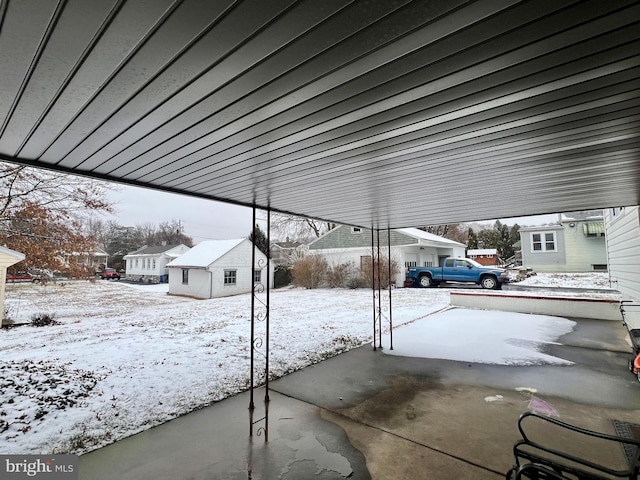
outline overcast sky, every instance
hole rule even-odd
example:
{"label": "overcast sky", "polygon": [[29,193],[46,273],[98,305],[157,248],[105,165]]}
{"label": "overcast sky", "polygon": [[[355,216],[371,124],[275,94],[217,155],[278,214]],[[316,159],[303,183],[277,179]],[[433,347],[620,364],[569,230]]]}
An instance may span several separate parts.
{"label": "overcast sky", "polygon": [[135,187],[122,186],[108,194],[114,203],[116,211],[112,219],[124,226],[134,226],[147,223],[158,224],[175,220],[181,222],[184,228],[184,233],[198,243],[204,240],[215,239],[227,239],[242,238],[248,236],[252,228],[252,212],[250,208],[237,206],[229,204]]}
{"label": "overcast sky", "polygon": [[[198,243],[204,240],[242,238],[248,236],[252,227],[252,212],[251,208],[147,189],[125,186],[121,186],[108,193],[115,205],[116,212],[112,219],[124,226],[134,226],[147,223],[158,224],[174,220],[182,222],[185,234],[193,238],[194,242]],[[556,214],[531,217],[521,217],[510,219],[501,219],[502,223],[509,225],[516,223],[520,225],[539,225],[554,222],[557,218]],[[258,211],[258,218],[264,216],[264,212]]]}

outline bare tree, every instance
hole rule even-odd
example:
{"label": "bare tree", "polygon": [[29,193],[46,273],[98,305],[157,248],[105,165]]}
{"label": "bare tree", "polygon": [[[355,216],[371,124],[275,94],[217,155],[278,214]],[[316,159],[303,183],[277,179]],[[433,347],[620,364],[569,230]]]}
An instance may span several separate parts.
{"label": "bare tree", "polygon": [[107,184],[75,176],[52,172],[0,162],[0,242],[9,248],[26,253],[26,259],[14,268],[48,268],[53,270],[64,269],[78,273],[79,266],[74,265],[76,259],[96,248],[96,239],[83,230],[82,219],[91,213],[100,212],[106,213],[112,211],[112,204],[104,197],[105,190],[109,188]]}
{"label": "bare tree", "polygon": [[468,229],[466,225],[462,224],[445,224],[441,225],[432,225],[421,228],[429,233],[465,244],[468,239]]}
{"label": "bare tree", "polygon": [[305,242],[318,237],[331,230],[337,227],[337,223],[325,222],[305,217],[281,214],[272,214],[271,227],[273,237],[283,240],[287,238],[305,243]]}

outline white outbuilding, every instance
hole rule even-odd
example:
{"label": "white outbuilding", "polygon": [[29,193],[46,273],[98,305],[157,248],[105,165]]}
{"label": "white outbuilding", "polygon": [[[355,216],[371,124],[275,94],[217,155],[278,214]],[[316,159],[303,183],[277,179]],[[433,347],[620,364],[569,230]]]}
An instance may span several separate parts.
{"label": "white outbuilding", "polygon": [[[201,242],[166,265],[169,272],[169,294],[181,295],[204,299],[222,297],[251,292],[254,285],[261,284],[266,286],[267,278],[267,257],[247,238],[228,240],[210,240]],[[273,267],[268,279],[271,287],[273,286]],[[252,248],[255,248],[255,264],[252,265]]]}
{"label": "white outbuilding", "polygon": [[3,247],[0,247],[0,314],[1,312],[0,321],[0,325],[4,317],[4,307],[5,289],[7,268],[25,259],[25,254]]}

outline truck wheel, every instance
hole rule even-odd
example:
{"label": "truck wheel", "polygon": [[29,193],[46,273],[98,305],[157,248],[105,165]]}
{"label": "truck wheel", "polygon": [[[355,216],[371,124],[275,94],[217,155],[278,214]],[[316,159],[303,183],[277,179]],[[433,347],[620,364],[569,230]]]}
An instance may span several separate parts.
{"label": "truck wheel", "polygon": [[428,275],[424,275],[419,278],[419,285],[422,287],[428,287],[432,286],[432,279]]}
{"label": "truck wheel", "polygon": [[482,288],[487,289],[497,289],[498,283],[496,278],[491,276],[486,276],[481,279],[480,285],[481,283]]}

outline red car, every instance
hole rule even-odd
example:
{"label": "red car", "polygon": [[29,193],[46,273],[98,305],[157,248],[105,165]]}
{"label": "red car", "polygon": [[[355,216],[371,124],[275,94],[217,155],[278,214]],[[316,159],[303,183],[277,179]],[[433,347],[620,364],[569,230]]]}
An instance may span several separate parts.
{"label": "red car", "polygon": [[105,270],[100,273],[100,278],[109,280],[113,279],[120,280],[120,275],[118,271],[112,268],[106,268]]}
{"label": "red car", "polygon": [[41,280],[40,276],[34,275],[27,272],[19,272],[15,274],[11,274],[7,273],[6,278],[6,283],[22,283],[26,282],[37,283]]}

